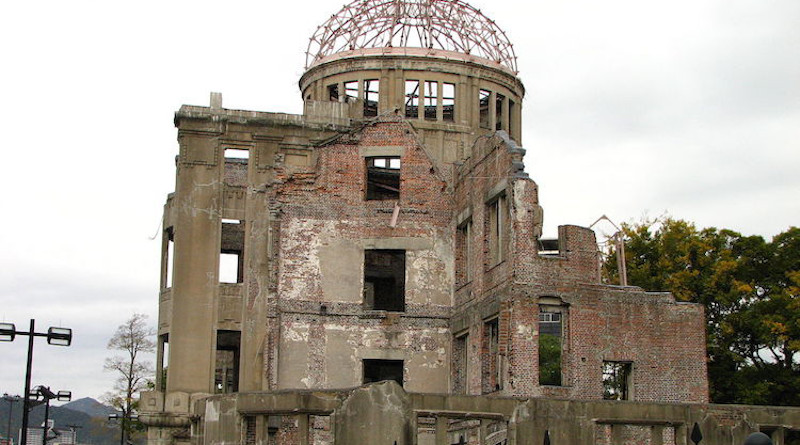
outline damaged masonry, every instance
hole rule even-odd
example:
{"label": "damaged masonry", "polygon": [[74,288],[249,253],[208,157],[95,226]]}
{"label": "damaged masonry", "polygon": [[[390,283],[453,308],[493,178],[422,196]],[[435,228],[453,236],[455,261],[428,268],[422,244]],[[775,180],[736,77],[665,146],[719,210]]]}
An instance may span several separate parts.
{"label": "damaged masonry", "polygon": [[676,302],[671,294],[601,284],[595,233],[584,227],[561,225],[557,240],[540,239],[543,215],[535,184],[523,165],[521,106],[525,90],[518,76],[512,46],[494,22],[459,0],[358,0],[332,17],[312,36],[306,70],[299,82],[305,112],[301,115],[224,109],[221,94],[212,93],[210,107],[183,105],[175,116],[179,145],[175,190],[165,202],[158,333],[158,376],[155,389],[141,394],[140,419],[148,428],[148,444],[350,444],[541,444],[546,436],[552,444],[689,444],[697,426],[707,444],[739,444],[751,431],[766,431],[777,444],[800,442],[800,409],[708,405],[703,306]]}

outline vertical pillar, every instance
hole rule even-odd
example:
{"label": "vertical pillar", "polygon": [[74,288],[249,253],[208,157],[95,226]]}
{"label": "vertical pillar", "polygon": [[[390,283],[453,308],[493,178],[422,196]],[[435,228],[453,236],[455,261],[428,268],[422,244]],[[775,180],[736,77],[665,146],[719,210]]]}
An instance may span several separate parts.
{"label": "vertical pillar", "polygon": [[436,438],[435,442],[437,445],[442,444],[447,444],[447,435],[449,423],[448,418],[443,416],[436,416],[435,437]]}
{"label": "vertical pillar", "polygon": [[497,114],[496,105],[496,91],[491,91],[489,98],[489,127],[493,132],[496,127],[496,118]]}
{"label": "vertical pillar", "polygon": [[502,101],[501,108],[501,129],[506,130],[510,135],[509,105],[509,97],[504,97]]}
{"label": "vertical pillar", "polygon": [[[217,132],[212,127],[202,131],[183,132],[179,127],[179,139],[181,147],[174,199],[177,211],[174,229],[174,256],[172,298],[172,319],[170,325],[170,353],[168,359],[167,398],[171,392],[196,393],[208,393],[212,391],[215,353],[216,299],[220,240],[221,162],[223,155],[220,151]],[[166,411],[188,412],[188,400],[182,397],[167,404]]]}

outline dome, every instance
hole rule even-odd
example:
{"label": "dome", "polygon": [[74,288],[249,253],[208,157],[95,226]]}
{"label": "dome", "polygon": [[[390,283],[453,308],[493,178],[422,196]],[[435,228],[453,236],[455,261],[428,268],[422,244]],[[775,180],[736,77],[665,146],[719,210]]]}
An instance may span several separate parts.
{"label": "dome", "polygon": [[306,69],[321,62],[329,56],[340,53],[379,48],[420,48],[429,50],[431,54],[440,51],[455,53],[485,60],[498,64],[517,74],[516,58],[513,48],[506,35],[497,25],[478,10],[459,0],[357,0],[345,6],[318,28],[310,40],[307,52]]}

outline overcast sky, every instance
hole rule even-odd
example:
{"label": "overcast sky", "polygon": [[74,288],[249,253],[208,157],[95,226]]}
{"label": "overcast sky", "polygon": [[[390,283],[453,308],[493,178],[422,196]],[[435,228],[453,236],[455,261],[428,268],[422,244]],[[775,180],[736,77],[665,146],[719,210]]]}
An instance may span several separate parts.
{"label": "overcast sky", "polygon": [[[39,331],[58,325],[75,329],[74,346],[61,349],[36,340],[33,383],[74,391],[75,397],[98,397],[112,386],[113,376],[102,371],[106,342],[118,325],[135,312],[146,313],[156,325],[160,241],[149,239],[158,234],[163,203],[174,184],[174,158],[178,151],[172,117],[181,104],[207,105],[209,91],[222,91],[226,108],[301,113],[302,105],[297,83],[303,71],[305,49],[315,28],[342,7],[339,1],[98,1],[6,1],[0,5],[1,144],[5,155],[0,178],[4,217],[0,219],[0,321],[15,322],[20,330],[34,317]],[[723,227],[768,238],[800,222],[800,3],[796,0],[569,0],[477,1],[472,3],[504,29],[515,46],[527,94],[523,106],[523,140],[527,169],[538,184],[545,213],[545,236],[555,236],[558,224],[588,225],[604,214],[618,223],[666,213],[707,226]],[[0,392],[22,393],[26,339],[0,344]]]}

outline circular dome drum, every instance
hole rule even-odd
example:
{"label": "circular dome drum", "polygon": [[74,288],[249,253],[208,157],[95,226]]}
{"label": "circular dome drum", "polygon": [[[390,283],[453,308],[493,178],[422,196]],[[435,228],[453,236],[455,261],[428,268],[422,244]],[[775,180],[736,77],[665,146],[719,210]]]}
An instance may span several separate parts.
{"label": "circular dome drum", "polygon": [[512,45],[505,34],[493,21],[471,6],[458,0],[357,0],[349,4],[319,27],[310,39],[306,61],[306,68],[325,62],[330,56],[339,53],[380,48],[390,51],[394,48],[418,48],[449,53],[455,53],[485,60],[503,67],[517,75],[516,57]]}

